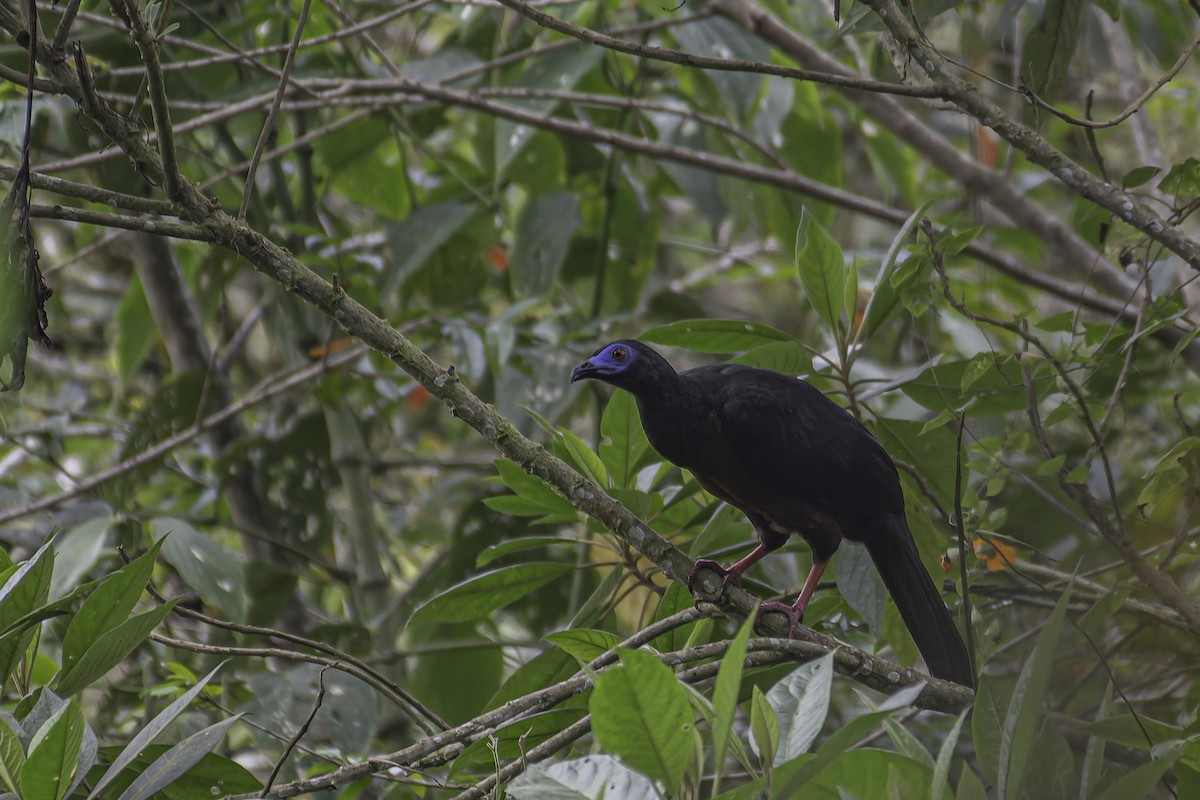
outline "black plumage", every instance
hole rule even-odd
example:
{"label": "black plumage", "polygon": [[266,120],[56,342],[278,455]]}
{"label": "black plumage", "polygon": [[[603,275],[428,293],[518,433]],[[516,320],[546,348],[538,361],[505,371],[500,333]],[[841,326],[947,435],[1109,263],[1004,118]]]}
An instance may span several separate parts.
{"label": "black plumage", "polygon": [[622,340],[605,346],[571,372],[571,381],[597,378],[633,394],[649,441],[664,458],[691,471],[704,489],[743,511],[754,526],[761,543],[748,555],[726,569],[711,560],[698,560],[691,573],[711,568],[723,576],[722,586],[739,582],[742,573],[766,554],[783,545],[791,533],[802,535],[813,551],[813,566],[794,605],[767,603],[762,610],[787,612],[794,633],[821,575],[843,538],[864,543],[933,675],[970,686],[974,684],[970,659],[960,634],[921,560],[905,519],[903,494],[892,458],[861,423],[807,382],[767,370],[732,364],[704,366],[677,373],[661,355],[640,341]]}

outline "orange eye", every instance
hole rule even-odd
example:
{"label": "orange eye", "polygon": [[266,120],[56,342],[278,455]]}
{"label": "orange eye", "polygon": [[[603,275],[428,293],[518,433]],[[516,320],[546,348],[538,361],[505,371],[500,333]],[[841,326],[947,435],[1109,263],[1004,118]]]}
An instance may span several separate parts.
{"label": "orange eye", "polygon": [[622,347],[617,347],[612,350],[611,355],[615,361],[624,361],[628,356],[628,351]]}

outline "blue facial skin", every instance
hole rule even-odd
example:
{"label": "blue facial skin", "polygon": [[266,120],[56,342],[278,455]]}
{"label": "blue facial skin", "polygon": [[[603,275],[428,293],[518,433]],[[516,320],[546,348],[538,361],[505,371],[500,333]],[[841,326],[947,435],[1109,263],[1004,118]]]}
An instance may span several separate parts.
{"label": "blue facial skin", "polygon": [[615,342],[603,348],[589,359],[572,370],[571,377],[571,382],[591,378],[601,378],[618,374],[626,369],[635,360],[637,353],[633,348],[626,344],[619,342]]}

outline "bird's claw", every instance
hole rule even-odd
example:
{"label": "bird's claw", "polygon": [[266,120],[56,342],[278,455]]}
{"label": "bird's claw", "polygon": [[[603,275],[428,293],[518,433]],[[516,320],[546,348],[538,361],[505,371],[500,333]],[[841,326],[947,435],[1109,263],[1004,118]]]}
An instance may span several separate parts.
{"label": "bird's claw", "polygon": [[803,620],[805,607],[785,603],[777,601],[771,601],[760,604],[755,623],[756,631],[759,627],[764,613],[782,613],[789,619],[788,638],[795,638],[797,630]]}
{"label": "bird's claw", "polygon": [[697,598],[694,586],[699,573],[704,570],[710,570],[718,574],[721,578],[720,589],[712,599],[713,603],[724,597],[729,586],[740,586],[740,575],[722,566],[715,561],[708,559],[699,559],[694,564],[689,573],[687,585],[689,590],[693,595],[694,600],[698,604],[701,598]]}

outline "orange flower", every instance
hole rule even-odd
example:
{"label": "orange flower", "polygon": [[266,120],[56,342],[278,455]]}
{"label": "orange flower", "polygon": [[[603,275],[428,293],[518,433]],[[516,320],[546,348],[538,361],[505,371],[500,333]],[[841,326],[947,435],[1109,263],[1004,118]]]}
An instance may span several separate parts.
{"label": "orange flower", "polygon": [[1016,561],[1017,551],[1013,546],[995,538],[986,539],[978,538],[973,541],[974,550],[978,559],[985,562],[989,571],[1000,571],[1005,569]]}
{"label": "orange flower", "polygon": [[424,407],[430,398],[430,393],[422,386],[418,385],[410,391],[406,397],[406,403],[409,409],[416,411]]}

